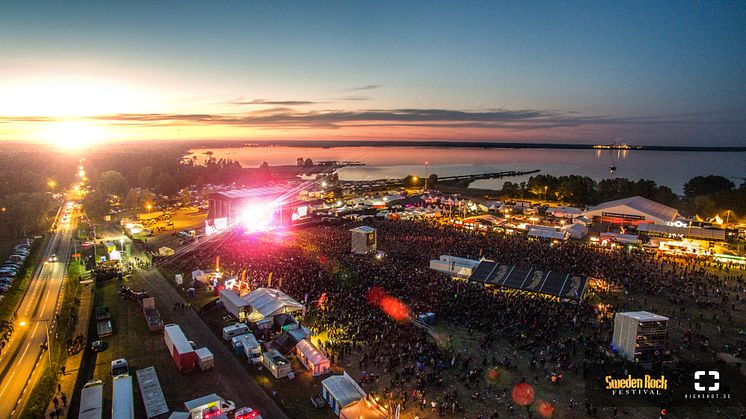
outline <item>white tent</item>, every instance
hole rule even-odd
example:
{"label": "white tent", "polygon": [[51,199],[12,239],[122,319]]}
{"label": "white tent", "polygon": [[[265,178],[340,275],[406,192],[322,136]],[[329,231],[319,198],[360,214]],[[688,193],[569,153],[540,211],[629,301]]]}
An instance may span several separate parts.
{"label": "white tent", "polygon": [[301,339],[296,346],[296,356],[307,369],[311,370],[314,376],[322,375],[330,372],[330,361],[322,352],[306,339]]}
{"label": "white tent", "polygon": [[563,231],[558,231],[551,227],[541,226],[529,226],[528,236],[530,237],[551,239],[556,240],[566,240],[568,232]]}
{"label": "white tent", "polygon": [[351,239],[351,252],[355,254],[363,254],[374,253],[377,248],[377,234],[376,229],[368,226],[361,226],[350,230],[352,234]]}
{"label": "white tent", "polygon": [[264,288],[257,288],[241,298],[252,308],[249,318],[250,321],[258,321],[263,319],[272,317],[279,314],[297,312],[302,311],[304,307],[303,305],[278,289]]}
{"label": "white tent", "polygon": [[173,256],[175,252],[173,251],[175,250],[166,246],[165,246],[158,248],[158,252],[160,256]]}
{"label": "white tent", "polygon": [[587,227],[585,225],[577,223],[573,223],[575,224],[570,224],[563,227],[563,230],[567,232],[571,238],[581,239],[587,235],[588,231]]}
{"label": "white tent", "polygon": [[679,215],[677,210],[675,209],[639,196],[626,198],[607,202],[588,209],[583,215],[588,218],[599,217],[606,217],[635,219],[643,221],[652,222],[656,224],[664,224],[675,221]]}

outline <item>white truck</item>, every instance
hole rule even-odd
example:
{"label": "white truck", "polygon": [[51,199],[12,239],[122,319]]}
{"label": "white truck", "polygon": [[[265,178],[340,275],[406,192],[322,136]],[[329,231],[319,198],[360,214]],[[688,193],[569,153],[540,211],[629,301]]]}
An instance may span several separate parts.
{"label": "white truck", "polygon": [[134,419],[134,405],[132,379],[129,374],[122,374],[114,377],[112,381],[113,385],[112,398],[112,419]]}
{"label": "white truck", "polygon": [[244,353],[249,363],[254,365],[258,364],[262,364],[263,360],[262,348],[260,344],[252,333],[241,335],[240,339],[242,344]]}
{"label": "white truck", "polygon": [[81,392],[78,419],[102,419],[103,399],[103,384],[101,380],[91,380],[85,384]]}

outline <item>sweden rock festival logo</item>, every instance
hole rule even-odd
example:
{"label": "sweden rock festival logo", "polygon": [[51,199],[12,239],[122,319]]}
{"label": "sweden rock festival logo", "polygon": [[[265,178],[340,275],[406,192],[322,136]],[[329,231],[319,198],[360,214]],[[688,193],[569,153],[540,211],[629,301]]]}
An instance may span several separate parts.
{"label": "sweden rock festival logo", "polygon": [[605,390],[609,391],[612,396],[659,396],[664,394],[668,389],[668,380],[664,375],[656,376],[652,376],[647,374],[642,377],[633,377],[631,374],[624,378],[615,378],[610,375],[604,376]]}

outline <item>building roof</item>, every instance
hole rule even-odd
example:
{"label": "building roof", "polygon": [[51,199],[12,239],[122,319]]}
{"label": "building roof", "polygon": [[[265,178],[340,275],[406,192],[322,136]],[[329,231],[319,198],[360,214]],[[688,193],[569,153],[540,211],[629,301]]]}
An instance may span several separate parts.
{"label": "building roof", "polygon": [[619,315],[629,317],[641,321],[668,321],[670,318],[656,314],[644,311],[637,311],[635,312],[621,312],[617,314]]}
{"label": "building roof", "polygon": [[346,374],[342,375],[334,375],[327,378],[322,381],[322,386],[327,389],[327,390],[337,402],[341,409],[352,403],[365,397],[365,393],[361,391],[353,379]]}
{"label": "building roof", "polygon": [[278,186],[272,186],[269,187],[227,190],[212,193],[209,197],[220,199],[220,198],[229,200],[234,199],[241,199],[272,196],[278,196],[286,194],[289,190],[287,188]]}
{"label": "building roof", "polygon": [[267,317],[284,312],[291,311],[299,311],[303,309],[303,305],[278,289],[264,288],[257,288],[241,298],[251,306],[255,310],[259,312],[262,316]]}
{"label": "building roof", "polygon": [[648,215],[659,220],[672,221],[678,216],[678,211],[675,209],[639,196],[625,198],[607,202],[600,204],[589,209],[585,214],[602,211],[607,212],[619,212],[619,207],[626,207]]}
{"label": "building roof", "polygon": [[712,240],[725,241],[725,230],[707,229],[699,227],[680,227],[664,225],[646,224],[641,224],[637,227],[640,232],[651,232],[665,234],[679,235],[687,237],[698,238]]}
{"label": "building roof", "polygon": [[310,363],[314,365],[318,365],[324,362],[328,363],[329,361],[327,357],[315,346],[312,343],[305,339],[301,339],[295,347],[302,352],[305,357]]}
{"label": "building roof", "polygon": [[353,232],[368,233],[375,232],[376,230],[375,228],[367,226],[361,226],[356,228],[351,229],[349,230]]}

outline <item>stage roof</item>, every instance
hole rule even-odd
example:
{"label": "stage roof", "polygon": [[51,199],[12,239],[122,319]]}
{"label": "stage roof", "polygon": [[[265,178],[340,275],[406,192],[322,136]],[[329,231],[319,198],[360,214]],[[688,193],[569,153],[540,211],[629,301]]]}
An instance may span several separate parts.
{"label": "stage roof", "polygon": [[529,267],[502,265],[494,261],[484,260],[473,270],[470,281],[550,295],[566,299],[581,300],[588,281],[587,276],[572,275],[548,270],[544,271]]}
{"label": "stage roof", "polygon": [[226,190],[209,194],[210,198],[217,199],[223,199],[228,200],[241,199],[271,196],[279,196],[288,193],[288,187],[273,186],[271,187],[266,187],[242,189]]}

